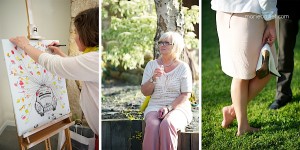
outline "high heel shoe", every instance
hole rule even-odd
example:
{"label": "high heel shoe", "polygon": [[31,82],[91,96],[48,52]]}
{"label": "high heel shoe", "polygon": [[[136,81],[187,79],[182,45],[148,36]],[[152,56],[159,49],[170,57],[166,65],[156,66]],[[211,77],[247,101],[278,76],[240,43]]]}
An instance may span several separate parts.
{"label": "high heel shoe", "polygon": [[259,79],[261,79],[265,77],[270,73],[274,75],[279,77],[281,76],[277,70],[276,67],[275,61],[271,51],[271,46],[270,48],[269,44],[265,44],[262,48],[260,52],[260,57],[259,57],[256,69],[256,75],[257,75]]}
{"label": "high heel shoe", "polygon": [[265,77],[270,73],[269,68],[269,59],[270,55],[269,51],[265,50],[264,51],[263,50],[261,54],[262,56],[262,63],[261,68],[256,71],[256,75],[257,75],[259,79],[261,79]]}

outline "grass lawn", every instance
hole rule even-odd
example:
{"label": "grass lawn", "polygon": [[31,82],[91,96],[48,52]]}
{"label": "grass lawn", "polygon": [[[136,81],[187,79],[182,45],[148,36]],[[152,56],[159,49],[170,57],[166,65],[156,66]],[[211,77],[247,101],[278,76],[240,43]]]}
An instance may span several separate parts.
{"label": "grass lawn", "polygon": [[268,107],[273,101],[275,96],[276,84],[275,76],[273,77],[261,93],[248,104],[248,118],[251,126],[257,127],[261,127],[261,131],[253,134],[247,134],[241,137],[236,137],[237,128],[237,124],[236,120],[228,129],[221,128],[222,117],[221,108],[231,104],[230,90],[231,78],[223,73],[221,69],[219,51],[219,46],[215,21],[215,12],[210,7],[210,0],[202,0],[202,72],[202,149],[284,149],[300,149],[300,67],[300,38],[298,35],[298,40],[296,44],[295,55],[295,69],[292,84],[293,96],[293,101],[283,108],[279,110],[269,110]]}

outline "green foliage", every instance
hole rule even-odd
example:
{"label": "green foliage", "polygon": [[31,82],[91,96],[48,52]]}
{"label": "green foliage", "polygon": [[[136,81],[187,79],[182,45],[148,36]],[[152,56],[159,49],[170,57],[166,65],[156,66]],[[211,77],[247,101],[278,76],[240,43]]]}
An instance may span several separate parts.
{"label": "green foliage", "polygon": [[105,43],[106,41],[106,46],[103,52],[103,60],[106,62],[110,61],[114,66],[122,66],[126,69],[134,69],[144,64],[144,54],[148,52],[152,53],[153,41],[154,37],[156,28],[156,16],[153,2],[149,5],[150,1],[146,0],[135,0],[129,1],[125,0],[121,0],[117,3],[113,1],[109,0],[104,0],[104,5],[109,6],[109,10],[105,9],[102,9],[102,17],[106,18],[110,16],[107,14],[111,14],[111,24],[109,28],[102,31],[102,38]]}
{"label": "green foliage", "polygon": [[129,140],[135,139],[141,142],[142,144],[143,137],[143,133],[140,131],[135,131],[135,134],[131,136],[133,137],[129,138]]}
{"label": "green foliage", "polygon": [[216,33],[215,12],[210,9],[210,0],[205,0],[203,3],[203,33],[202,66],[202,145],[202,149],[298,149],[300,142],[299,126],[300,122],[300,107],[299,102],[300,92],[299,88],[300,80],[300,60],[296,58],[300,58],[300,37],[298,34],[298,38],[295,51],[295,70],[292,83],[292,88],[294,96],[294,101],[293,101],[282,109],[274,111],[268,109],[269,105],[273,102],[275,96],[276,82],[274,77],[270,80],[268,84],[260,94],[248,104],[248,119],[251,126],[262,128],[258,133],[248,134],[236,138],[237,126],[236,120],[228,129],[221,128],[221,123],[223,118],[221,113],[222,107],[231,104],[230,90],[231,78],[227,76],[222,72],[220,62],[218,38]]}
{"label": "green foliage", "polygon": [[134,138],[138,140],[142,141],[143,135],[144,134],[140,131],[135,131],[135,135],[133,135],[133,139]]}
{"label": "green foliage", "polygon": [[[143,57],[145,53],[153,53],[154,38],[156,30],[156,20],[157,20],[154,1],[150,0],[133,0],[129,1],[125,0],[103,0],[102,5],[102,23],[107,20],[109,20],[110,24],[109,28],[102,30],[102,40],[104,47],[103,51],[102,56],[103,61],[111,64],[116,67],[121,66],[125,69],[134,69],[140,67],[144,64],[144,57]],[[199,13],[199,6],[193,6],[191,10],[184,7],[185,21],[185,41],[187,44],[188,48],[198,49],[198,41],[195,37],[193,24],[198,23]]]}
{"label": "green foliage", "polygon": [[139,111],[128,110],[124,110],[120,112],[125,115],[127,118],[127,119],[132,120],[142,120],[143,118],[143,113]]}
{"label": "green foliage", "polygon": [[140,143],[142,146],[143,138],[143,132],[139,131],[135,131],[135,132],[128,140],[130,144],[132,141],[136,141]]}
{"label": "green foliage", "polygon": [[185,40],[186,46],[190,49],[199,49],[198,42],[199,41],[196,37],[196,34],[194,32],[194,25],[199,23],[199,6],[193,5],[190,9],[186,7],[183,7],[184,17],[185,24],[184,25]]}

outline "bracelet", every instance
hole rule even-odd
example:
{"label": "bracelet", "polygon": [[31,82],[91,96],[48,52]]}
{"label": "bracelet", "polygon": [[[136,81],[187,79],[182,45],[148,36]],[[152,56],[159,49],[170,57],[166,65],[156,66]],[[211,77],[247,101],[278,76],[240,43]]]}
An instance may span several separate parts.
{"label": "bracelet", "polygon": [[155,79],[154,81],[152,76],[149,81],[151,81],[149,82],[155,84],[156,83]]}

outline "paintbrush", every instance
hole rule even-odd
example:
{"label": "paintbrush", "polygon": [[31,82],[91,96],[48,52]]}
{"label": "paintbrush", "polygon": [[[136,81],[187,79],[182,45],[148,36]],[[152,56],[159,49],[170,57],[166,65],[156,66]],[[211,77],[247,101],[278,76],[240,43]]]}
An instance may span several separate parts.
{"label": "paintbrush", "polygon": [[54,45],[52,46],[58,47],[62,46],[66,46],[67,45],[63,45],[59,44],[60,45]]}

